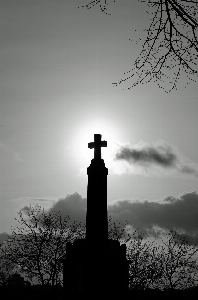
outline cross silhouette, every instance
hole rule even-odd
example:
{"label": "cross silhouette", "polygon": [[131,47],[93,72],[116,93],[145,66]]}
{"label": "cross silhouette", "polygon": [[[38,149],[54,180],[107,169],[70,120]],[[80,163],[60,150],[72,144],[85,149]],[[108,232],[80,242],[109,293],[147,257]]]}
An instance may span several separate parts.
{"label": "cross silhouette", "polygon": [[107,141],[101,141],[101,134],[94,134],[94,142],[92,142],[88,143],[88,148],[92,149],[93,147],[94,149],[94,159],[101,159],[101,147],[107,147]]}

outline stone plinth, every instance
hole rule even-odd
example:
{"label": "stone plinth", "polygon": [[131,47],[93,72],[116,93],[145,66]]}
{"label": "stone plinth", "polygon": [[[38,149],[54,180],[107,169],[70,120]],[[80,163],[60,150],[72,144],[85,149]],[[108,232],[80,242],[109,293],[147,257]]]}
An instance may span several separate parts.
{"label": "stone plinth", "polygon": [[119,241],[108,240],[107,247],[103,248],[103,246],[98,242],[94,244],[89,244],[87,240],[83,239],[84,240],[76,240],[73,245],[69,243],[67,245],[67,255],[64,261],[64,274],[63,272],[65,299],[94,299],[98,300],[102,298],[116,299],[127,299],[128,287],[128,269],[129,263],[126,259],[126,245],[120,245]]}

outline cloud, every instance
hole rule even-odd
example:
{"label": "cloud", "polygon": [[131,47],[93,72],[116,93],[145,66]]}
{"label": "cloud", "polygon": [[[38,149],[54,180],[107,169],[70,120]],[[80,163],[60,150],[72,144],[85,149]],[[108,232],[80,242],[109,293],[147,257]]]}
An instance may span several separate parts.
{"label": "cloud", "polygon": [[[136,199],[131,200],[129,199],[118,200],[108,203],[108,215],[112,217],[112,222],[123,224],[127,221],[130,227],[142,231],[146,236],[159,237],[162,232],[173,229],[178,229],[179,235],[187,235],[198,242],[198,193],[194,191],[194,192],[185,193],[177,197],[172,196],[168,196],[161,200],[157,201],[144,201]],[[69,216],[71,221],[75,220],[76,221],[85,224],[86,220],[87,199],[82,197],[81,195],[76,192],[67,195],[65,198],[61,198],[54,202],[50,208],[45,213],[58,212],[65,216]],[[30,209],[28,206],[24,206],[22,210],[26,215]]]}
{"label": "cloud", "polygon": [[[190,159],[183,154],[176,146],[170,144],[163,140],[158,140],[155,142],[150,144],[140,140],[137,144],[131,145],[122,145],[120,144],[115,154],[114,161],[117,162],[122,162],[123,166],[119,170],[119,174],[123,173],[127,173],[138,174],[148,176],[156,176],[181,174],[192,175],[198,178],[198,164],[193,163]],[[117,172],[116,166],[114,169],[115,173]]]}
{"label": "cloud", "polygon": [[49,210],[48,212],[57,211],[58,213],[58,210],[61,214],[66,216],[67,215],[73,220],[80,222],[85,223],[87,206],[87,200],[86,198],[82,198],[82,196],[76,192],[75,192],[71,194],[66,194],[68,195],[64,198],[60,198],[57,202],[55,202]]}
{"label": "cloud", "polygon": [[198,237],[198,196],[197,192],[190,192],[182,195],[178,197],[169,196],[159,202],[131,200],[120,200],[113,203],[109,205],[108,210],[109,214],[111,214],[113,218],[119,221],[127,220],[131,226],[135,228],[139,228],[145,231],[150,235],[154,235],[159,229],[165,230],[169,230],[174,228],[178,228],[182,232],[193,237]]}
{"label": "cloud", "polygon": [[194,167],[189,165],[183,165],[185,166],[181,166],[180,169],[181,172],[186,174],[190,174],[191,176],[191,174],[197,177],[198,177],[198,172],[197,168]]}
{"label": "cloud", "polygon": [[175,166],[175,162],[177,161],[177,158],[175,154],[170,151],[172,150],[166,148],[156,149],[153,147],[147,147],[144,149],[139,150],[135,149],[131,149],[127,147],[122,147],[119,153],[116,154],[116,159],[123,159],[129,161],[131,160],[136,163],[149,164],[156,164],[160,165],[164,167],[171,167]]}
{"label": "cloud", "polygon": [[[43,202],[41,203],[37,203],[35,206],[32,202],[30,206],[26,205],[24,205],[20,210],[24,215],[24,217],[28,223],[30,218],[26,216],[32,211],[34,211],[39,216],[41,221],[43,218],[43,209],[45,215],[48,215],[49,213],[58,212],[64,217],[66,217],[66,219],[68,215],[71,222],[76,221],[77,223],[81,223],[82,225],[86,223],[87,198],[82,198],[82,196],[76,192],[75,192],[71,194],[69,194],[64,198],[60,198],[57,200],[51,200],[43,198],[37,198],[23,197],[27,200],[38,200]],[[51,204],[49,208],[49,205],[49,201],[51,201]],[[45,205],[46,203],[47,201],[47,205]]]}
{"label": "cloud", "polygon": [[0,142],[0,149],[3,149],[4,150],[11,155],[14,160],[14,161],[23,162],[23,161],[19,153],[16,152],[10,145],[4,144]]}

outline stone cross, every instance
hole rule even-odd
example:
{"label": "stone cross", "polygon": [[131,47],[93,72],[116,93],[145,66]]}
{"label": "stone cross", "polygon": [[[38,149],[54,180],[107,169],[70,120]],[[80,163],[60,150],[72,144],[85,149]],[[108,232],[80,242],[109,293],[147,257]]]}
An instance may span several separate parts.
{"label": "stone cross", "polygon": [[93,147],[94,149],[94,159],[101,159],[101,147],[107,147],[107,141],[101,141],[101,134],[94,134],[94,142],[92,142],[88,143],[88,148],[92,149]]}

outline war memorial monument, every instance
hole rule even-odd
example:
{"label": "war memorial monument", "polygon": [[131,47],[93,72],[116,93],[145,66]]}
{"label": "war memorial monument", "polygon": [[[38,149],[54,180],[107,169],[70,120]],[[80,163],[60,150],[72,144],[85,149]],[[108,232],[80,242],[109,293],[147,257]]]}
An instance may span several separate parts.
{"label": "war memorial monument", "polygon": [[76,239],[73,244],[69,243],[66,244],[66,256],[63,262],[63,277],[64,299],[84,299],[90,299],[97,300],[102,299],[123,300],[127,299],[128,291],[128,282],[129,262],[126,258],[126,244],[120,245],[120,241],[108,239],[108,223],[107,200],[107,180],[108,170],[105,166],[104,160],[101,157],[101,147],[107,147],[107,141],[101,141],[101,134],[94,134],[94,142],[88,143],[90,149],[94,148],[94,157],[91,161],[90,165],[87,169],[88,178],[87,195],[86,231],[86,239]]}

